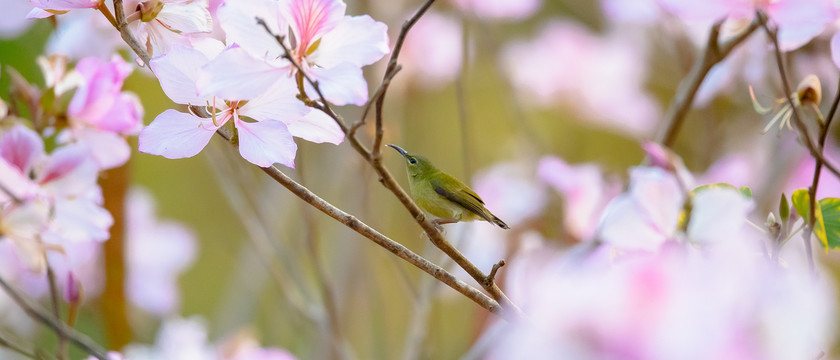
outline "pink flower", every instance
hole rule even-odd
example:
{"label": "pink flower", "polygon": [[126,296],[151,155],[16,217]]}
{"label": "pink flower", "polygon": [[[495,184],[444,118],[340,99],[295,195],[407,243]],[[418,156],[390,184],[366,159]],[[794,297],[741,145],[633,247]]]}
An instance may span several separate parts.
{"label": "pink flower", "polygon": [[[86,9],[84,8],[92,9],[97,8],[103,0],[30,0],[30,3],[38,9],[45,11],[51,14],[62,14],[75,9]],[[36,13],[30,13],[31,18]],[[36,14],[40,14],[43,12],[39,12]]]}
{"label": "pink flower", "polygon": [[416,81],[426,87],[432,88],[441,86],[454,80],[461,71],[462,55],[462,37],[460,23],[449,17],[430,10],[413,27],[404,44],[400,59],[403,63],[403,72],[407,73]]}
{"label": "pink flower", "polygon": [[567,105],[576,109],[586,118],[605,126],[639,137],[650,137],[660,112],[659,104],[645,91],[646,65],[643,51],[620,33],[614,33],[605,37],[597,36],[576,23],[556,21],[544,27],[540,34],[530,41],[515,42],[504,49],[501,56],[501,64],[508,77],[520,94],[537,105],[548,106]]}
{"label": "pink flower", "polygon": [[24,1],[11,1],[4,3],[3,12],[0,12],[0,38],[12,38],[16,37],[25,31],[32,24],[31,20],[27,19],[27,15],[33,8],[32,4]]}
{"label": "pink flower", "polygon": [[101,168],[106,169],[116,167],[125,163],[130,155],[130,148],[123,136],[137,134],[142,127],[143,110],[139,100],[133,93],[121,91],[124,80],[131,71],[131,67],[118,57],[114,57],[109,63],[93,57],[80,60],[76,67],[76,72],[82,80],[68,108],[71,121],[71,128],[59,138],[66,142],[77,142],[88,147]]}
{"label": "pink flower", "polygon": [[[139,151],[171,158],[181,158],[194,156],[206,146],[215,131],[229,121],[233,121],[238,132],[240,154],[247,160],[259,166],[266,167],[277,162],[293,168],[296,149],[292,136],[298,136],[311,141],[340,143],[344,135],[333,121],[320,112],[312,111],[294,96],[297,91],[292,79],[285,77],[273,78],[269,89],[252,98],[233,97],[224,102],[221,98],[197,95],[196,81],[202,65],[207,64],[204,71],[211,73],[226,71],[214,68],[218,63],[207,63],[214,51],[209,50],[205,53],[195,49],[177,46],[167,55],[153,59],[151,67],[157,75],[166,94],[175,102],[185,104],[207,105],[207,112],[214,113],[212,118],[203,118],[169,109],[158,116],[140,135]],[[241,48],[232,48],[218,56],[238,58],[248,57]]]}
{"label": "pink flower", "polygon": [[454,4],[463,11],[474,14],[475,16],[488,19],[510,21],[523,20],[533,15],[542,6],[542,0],[453,0]]}
{"label": "pink flower", "polygon": [[[218,10],[219,21],[226,33],[228,45],[238,44],[241,50],[229,49],[238,53],[221,55],[208,65],[209,69],[225,70],[208,72],[199,83],[200,93],[204,95],[214,94],[229,99],[253,98],[263,93],[277,77],[294,77],[295,70],[287,60],[283,59],[284,52],[274,38],[255,22],[256,18],[263,19],[274,34],[286,37],[286,46],[292,51],[292,56],[312,79],[318,82],[327,100],[337,105],[353,104],[362,106],[367,100],[368,90],[361,68],[377,61],[389,52],[386,26],[366,15],[353,17],[345,15],[345,3],[340,0],[286,0],[278,2],[263,0],[244,0],[224,3]],[[315,92],[305,83],[309,97],[315,97]]]}
{"label": "pink flower", "polygon": [[[27,235],[18,238],[31,238],[37,236],[38,242],[27,242],[21,247],[28,250],[24,256],[30,259],[44,258],[37,249],[43,249],[42,242],[59,246],[80,242],[103,241],[108,238],[108,229],[112,223],[111,215],[101,207],[102,201],[97,184],[98,168],[93,161],[88,150],[80,145],[69,145],[61,146],[48,155],[44,151],[43,141],[37,133],[21,125],[17,125],[0,134],[0,173],[11,176],[3,176],[4,186],[9,186],[16,195],[25,202],[22,206],[6,198],[6,204],[0,203],[4,210],[11,211],[18,208],[31,209],[26,212],[25,219],[47,218],[38,221],[28,220],[22,223],[32,224],[42,222],[47,222],[46,228],[41,224],[37,229],[30,227],[20,227]],[[34,260],[33,264],[43,264],[43,260]]]}
{"label": "pink flower", "polygon": [[194,232],[180,224],[168,221],[160,221],[156,218],[154,199],[145,190],[133,189],[129,194],[127,202],[127,256],[128,268],[127,291],[129,300],[137,307],[157,315],[167,315],[178,309],[179,297],[177,278],[194,260],[197,246]]}
{"label": "pink flower", "polygon": [[686,20],[694,20],[710,22],[725,18],[736,21],[742,21],[753,18],[756,10],[763,10],[775,24],[779,26],[779,39],[782,50],[787,51],[794,50],[804,45],[823,31],[828,24],[837,19],[837,10],[831,0],[817,0],[806,2],[795,0],[713,0],[700,2],[689,0],[659,0],[663,7],[669,11]]}
{"label": "pink flower", "polygon": [[135,16],[135,21],[130,22],[129,26],[135,34],[139,41],[146,44],[150,54],[154,56],[165,54],[175,44],[187,45],[189,36],[211,32],[213,28],[213,21],[208,8],[209,4],[207,0],[184,1],[180,0],[155,0],[143,2]]}
{"label": "pink flower", "polygon": [[598,218],[610,199],[619,194],[621,184],[606,178],[599,166],[594,164],[569,165],[559,158],[547,156],[541,159],[539,165],[538,176],[541,180],[550,185],[563,196],[565,202],[564,211],[564,225],[567,231],[574,237],[581,240],[590,238],[594,233],[598,222]]}
{"label": "pink flower", "polygon": [[111,59],[114,53],[121,49],[126,48],[125,42],[121,39],[119,34],[109,22],[99,12],[71,12],[61,18],[55,30],[50,36],[46,48],[46,54],[61,54],[72,59],[81,59],[89,56],[104,60]]}

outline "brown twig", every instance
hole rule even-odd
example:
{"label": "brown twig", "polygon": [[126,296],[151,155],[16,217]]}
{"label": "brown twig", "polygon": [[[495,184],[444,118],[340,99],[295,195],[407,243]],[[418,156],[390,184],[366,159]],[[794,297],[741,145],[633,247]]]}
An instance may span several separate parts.
{"label": "brown twig", "polygon": [[[272,166],[261,169],[275,180],[294,194],[317,209],[343,224],[399,257],[416,266],[493,313],[505,315],[498,302],[458,279],[439,266],[418,255],[399,243],[385,236],[353,216],[336,207],[318,196],[307,188],[291,179],[276,167]],[[228,141],[233,134],[229,129],[222,127],[216,132]]]}
{"label": "brown twig", "polygon": [[[58,288],[55,276],[55,273],[45,258],[45,263],[47,263],[46,272],[49,290],[51,309],[55,319],[61,319],[60,313]],[[62,360],[67,359],[67,339],[62,333],[56,332],[58,339],[58,348],[56,356],[58,360]]]}
{"label": "brown twig", "polygon": [[38,359],[37,355],[26,350],[16,345],[10,341],[0,336],[0,347],[6,348],[18,354],[27,358],[39,360]]}
{"label": "brown twig", "polygon": [[134,36],[129,30],[123,5],[123,0],[113,0],[114,7],[114,11],[116,19],[116,28],[120,33],[122,38],[143,62],[143,66],[148,66],[151,57],[143,45],[138,42]]}
{"label": "brown twig", "polygon": [[493,265],[493,266],[490,273],[485,280],[485,284],[492,284],[495,280],[496,275],[499,269],[505,265],[505,260],[500,260],[500,261]]}
{"label": "brown twig", "polygon": [[701,85],[706,78],[709,71],[717,64],[727,57],[733,50],[750,36],[759,27],[759,21],[755,20],[737,36],[722,44],[719,41],[720,30],[723,23],[723,19],[714,24],[709,33],[703,54],[696,60],[688,76],[681,82],[675,95],[671,102],[664,118],[667,124],[657,141],[667,147],[672,147],[688,112],[692,106],[695,97]]}
{"label": "brown twig", "polygon": [[0,276],[0,285],[9,296],[33,319],[48,327],[54,332],[67,339],[84,352],[95,357],[100,360],[108,360],[105,349],[93,341],[88,337],[63,323],[48,312],[33,304],[22,295],[19,291],[15,289],[4,279]]}
{"label": "brown twig", "polygon": [[772,43],[778,68],[782,82],[783,88],[788,104],[792,110],[792,117],[801,137],[802,141],[812,156],[817,160],[822,162],[824,167],[840,178],[840,172],[835,165],[825,159],[817,146],[813,144],[808,133],[807,127],[799,114],[798,109],[791,97],[792,89],[787,79],[787,74],[778,41],[777,29],[771,29],[768,23],[767,15],[758,10],[756,17],[761,27],[762,26]]}

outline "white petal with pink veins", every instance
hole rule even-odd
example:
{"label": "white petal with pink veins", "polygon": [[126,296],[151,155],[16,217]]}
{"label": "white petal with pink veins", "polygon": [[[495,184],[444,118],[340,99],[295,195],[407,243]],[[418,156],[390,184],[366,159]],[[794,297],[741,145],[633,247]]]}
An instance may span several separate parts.
{"label": "white petal with pink veins", "polygon": [[197,87],[200,95],[205,96],[213,95],[228,100],[246,100],[253,99],[259,96],[282,76],[288,76],[284,69],[272,66],[261,60],[257,60],[251,56],[242,48],[230,48],[220,54],[201,69],[197,81]]}
{"label": "white petal with pink veins", "polygon": [[241,0],[237,1],[229,1],[218,8],[217,13],[219,24],[225,32],[227,45],[237,44],[255,58],[273,61],[282,55],[282,50],[274,37],[269,34],[263,27],[256,23],[255,19],[259,18],[265,21],[272,33],[282,36],[287,34],[288,25],[284,18],[280,16],[279,9],[277,2],[269,0]]}
{"label": "white petal with pink veins", "polygon": [[[317,81],[326,99],[330,102],[338,106],[350,104],[361,106],[365,104],[368,98],[368,90],[367,85],[360,67],[347,63],[344,63],[328,69],[322,68],[313,68],[308,70],[310,77]],[[307,82],[306,87],[307,93],[314,97],[315,92]]]}
{"label": "white petal with pink veins", "polygon": [[713,188],[698,192],[692,199],[692,209],[687,229],[688,239],[693,242],[701,244],[715,242],[723,242],[734,239],[741,239],[741,229],[747,224],[746,219],[749,212],[753,207],[752,202],[737,190],[733,188]]}
{"label": "white petal with pink veins", "polygon": [[139,151],[155,155],[160,155],[170,159],[191,157],[199,153],[207,144],[218,127],[214,125],[211,119],[204,119],[188,114],[169,109],[157,116],[154,121],[141,132],[139,138]]}
{"label": "white petal with pink veins", "polygon": [[0,203],[4,203],[10,201],[7,191],[11,193],[16,199],[27,199],[34,196],[38,193],[38,186],[16,168],[0,157]]}
{"label": "white petal with pink veins", "polygon": [[275,163],[279,163],[290,167],[294,167],[294,158],[296,153],[297,147],[286,125],[279,121],[263,121],[251,123],[247,123],[241,120],[237,120],[235,124],[238,131],[239,139],[239,148],[241,156],[252,163],[262,167],[268,167]]}
{"label": "white petal with pink veins", "polygon": [[373,19],[366,15],[361,16],[346,17],[331,31],[323,36],[317,49],[307,58],[312,62],[322,67],[329,68],[347,62],[360,67],[374,63],[390,52],[386,25]]}
{"label": "white petal with pink veins", "polygon": [[631,170],[631,176],[629,192],[640,206],[643,211],[648,223],[653,226],[667,236],[671,236],[677,227],[679,213],[684,203],[683,191],[673,175],[660,168],[642,167],[636,167]]}
{"label": "white petal with pink veins", "polygon": [[289,131],[293,136],[301,138],[311,142],[320,143],[328,142],[337,145],[344,141],[344,133],[335,121],[320,110],[313,109],[305,116],[296,121],[286,123]]}
{"label": "white petal with pink veins", "polygon": [[169,28],[183,34],[209,32],[213,30],[212,19],[208,9],[207,1],[194,1],[192,2],[165,2],[165,4],[155,19]]}
{"label": "white petal with pink veins", "polygon": [[328,32],[334,30],[339,23],[344,17],[346,6],[342,0],[285,0],[280,2],[280,12],[285,17],[297,39],[297,49],[298,54],[304,54],[314,42]]}
{"label": "white petal with pink veins", "polygon": [[668,239],[662,230],[651,224],[640,203],[629,194],[625,193],[612,200],[604,211],[600,220],[596,236],[598,240],[624,250],[644,250],[653,251]]}
{"label": "white petal with pink veins", "polygon": [[101,169],[111,169],[125,164],[129,159],[131,152],[131,148],[126,140],[121,136],[112,132],[99,130],[91,128],[85,128],[75,133],[75,135],[80,144],[88,147],[94,159]]}
{"label": "white petal with pink veins", "polygon": [[250,100],[239,109],[239,114],[252,118],[259,121],[266,120],[274,120],[281,121],[288,124],[297,121],[310,110],[303,102],[296,98],[298,90],[292,79],[287,77],[280,77],[282,78],[257,97]]}
{"label": "white petal with pink veins", "polygon": [[209,61],[208,57],[200,51],[181,45],[175,45],[169,52],[164,55],[153,58],[150,62],[151,67],[156,76],[159,80],[162,89],[168,97],[178,104],[186,104],[202,106],[212,99],[210,96],[199,96],[196,86],[196,81],[199,75],[200,68]]}
{"label": "white petal with pink veins", "polygon": [[43,142],[38,134],[34,131],[22,125],[16,125],[0,135],[0,158],[3,158],[9,164],[17,168],[20,173],[27,174],[31,171],[35,163],[45,155]]}

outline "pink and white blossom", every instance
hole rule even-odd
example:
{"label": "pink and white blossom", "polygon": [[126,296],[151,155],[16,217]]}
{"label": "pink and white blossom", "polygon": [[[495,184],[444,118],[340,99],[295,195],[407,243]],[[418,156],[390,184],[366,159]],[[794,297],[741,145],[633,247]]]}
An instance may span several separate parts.
{"label": "pink and white blossom", "polygon": [[[297,147],[292,136],[300,137],[313,142],[329,142],[337,144],[343,140],[343,134],[338,126],[323,113],[310,109],[295,97],[297,89],[292,79],[287,77],[267,78],[269,88],[253,97],[240,94],[234,89],[224,92],[228,97],[208,95],[200,95],[196,84],[200,74],[219,74],[229,76],[224,68],[218,67],[219,62],[209,62],[219,48],[201,50],[178,46],[164,56],[153,59],[151,65],[160,80],[163,90],[173,101],[184,104],[205,105],[212,118],[203,118],[169,109],[158,116],[140,135],[140,151],[171,158],[181,158],[194,156],[204,148],[216,130],[229,121],[233,121],[238,132],[240,154],[247,160],[264,168],[278,162],[292,168]],[[217,57],[248,58],[242,48],[234,47],[223,52]]]}
{"label": "pink and white blossom", "polygon": [[185,1],[181,0],[154,0],[141,3],[140,9],[137,14],[137,19],[129,23],[129,27],[141,43],[146,44],[147,50],[152,56],[164,55],[174,45],[178,44],[185,45],[189,44],[189,37],[210,33],[213,29],[213,20],[210,13],[208,0]]}
{"label": "pink and white blossom", "polygon": [[461,26],[454,18],[430,10],[416,23],[407,37],[401,53],[400,60],[403,65],[402,73],[406,74],[422,86],[429,88],[439,87],[452,81],[460,74],[462,62],[463,43]]}
{"label": "pink and white blossom", "polygon": [[[243,52],[216,58],[208,67],[225,71],[215,71],[205,75],[199,86],[201,94],[213,94],[226,98],[234,96],[253,98],[265,91],[272,83],[266,79],[294,76],[296,71],[286,59],[280,45],[254,19],[261,18],[273,33],[285,37],[285,46],[291,50],[293,59],[301,65],[308,76],[318,82],[327,100],[337,105],[353,104],[362,105],[367,101],[368,89],[361,68],[377,61],[389,52],[387,27],[366,15],[358,16],[345,16],[346,5],[340,0],[287,0],[276,2],[265,0],[244,0],[233,2],[227,2],[218,9],[219,22],[226,33],[228,45],[237,44]],[[308,84],[304,84],[310,97],[315,97],[315,92]]]}
{"label": "pink and white blossom", "polygon": [[30,0],[30,2],[34,7],[27,16],[27,18],[43,18],[58,14],[63,14],[75,9],[95,9],[101,4],[103,0]]}

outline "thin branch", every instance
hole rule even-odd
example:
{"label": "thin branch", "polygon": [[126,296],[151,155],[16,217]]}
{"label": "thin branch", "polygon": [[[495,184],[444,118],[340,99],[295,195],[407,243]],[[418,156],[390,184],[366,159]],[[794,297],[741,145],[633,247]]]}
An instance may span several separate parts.
{"label": "thin branch", "polygon": [[485,281],[485,284],[492,284],[495,280],[495,278],[499,269],[505,265],[505,260],[500,260],[498,263],[494,264],[489,275],[487,277]]}
{"label": "thin branch", "polygon": [[[260,168],[275,180],[294,194],[317,209],[369,239],[394,254],[431,275],[460,293],[464,295],[491,312],[505,316],[506,314],[496,301],[455,277],[439,266],[418,255],[399,243],[387,237],[358,219],[324,200],[307,188],[291,179],[275,166]],[[229,141],[233,133],[228,129],[223,127],[216,132]]]}
{"label": "thin branch", "polygon": [[840,178],[840,172],[835,165],[827,161],[819,150],[817,146],[813,144],[808,134],[807,127],[798,112],[798,108],[794,103],[791,97],[792,89],[787,79],[787,74],[778,41],[777,29],[771,29],[768,23],[767,15],[758,10],[756,18],[764,29],[768,37],[772,42],[778,68],[782,82],[783,88],[788,104],[792,110],[792,116],[797,129],[800,133],[801,139],[804,144],[815,159],[822,162],[824,167]]}
{"label": "thin branch", "polygon": [[43,325],[48,327],[57,334],[59,334],[67,339],[84,352],[95,357],[100,360],[108,360],[105,349],[101,347],[84,334],[79,332],[63,323],[48,312],[33,304],[27,299],[17,290],[12,287],[6,280],[0,277],[0,285],[11,298],[32,318]]}
{"label": "thin branch", "polygon": [[120,33],[122,38],[143,62],[143,66],[147,66],[152,58],[145,48],[134,36],[129,30],[123,5],[123,0],[115,0],[113,1],[116,20],[116,28]]}
{"label": "thin branch", "polygon": [[710,69],[727,57],[734,49],[748,38],[759,26],[758,20],[754,20],[748,27],[735,37],[722,44],[718,42],[723,19],[713,25],[709,33],[706,46],[702,54],[695,62],[688,76],[681,82],[665,116],[667,126],[656,142],[670,148],[674,143],[687,114],[701,85],[706,78]]}
{"label": "thin branch", "polygon": [[[58,287],[53,269],[45,259],[45,263],[47,263],[46,273],[48,282],[52,314],[56,319],[61,319],[60,313]],[[67,338],[60,333],[56,332],[58,339],[58,348],[56,356],[58,360],[62,360],[67,359]]]}
{"label": "thin branch", "polygon": [[14,352],[27,358],[34,359],[38,359],[35,354],[28,351],[16,345],[10,341],[0,336],[0,347],[6,348]]}

